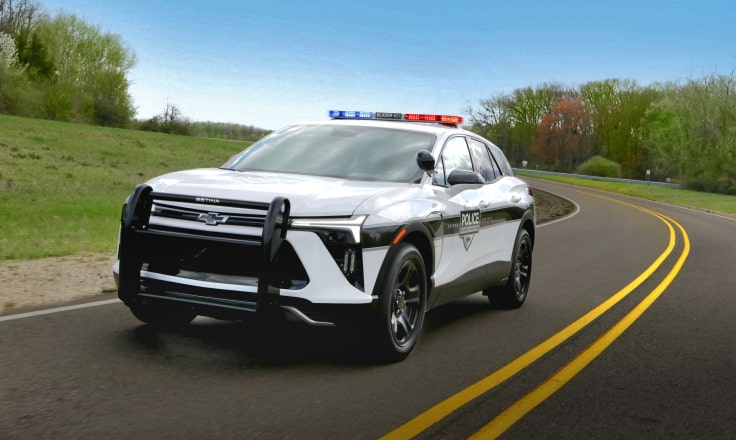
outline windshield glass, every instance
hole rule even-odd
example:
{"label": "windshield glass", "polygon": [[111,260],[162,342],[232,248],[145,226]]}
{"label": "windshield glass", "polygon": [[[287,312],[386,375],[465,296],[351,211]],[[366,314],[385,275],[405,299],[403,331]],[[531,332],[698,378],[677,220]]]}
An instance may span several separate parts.
{"label": "windshield glass", "polygon": [[412,182],[418,180],[422,173],[416,162],[415,156],[418,150],[431,150],[436,138],[430,134],[389,128],[343,125],[301,125],[286,128],[270,135],[255,144],[240,155],[231,159],[222,167],[242,171],[259,171],[280,172],[364,180]]}

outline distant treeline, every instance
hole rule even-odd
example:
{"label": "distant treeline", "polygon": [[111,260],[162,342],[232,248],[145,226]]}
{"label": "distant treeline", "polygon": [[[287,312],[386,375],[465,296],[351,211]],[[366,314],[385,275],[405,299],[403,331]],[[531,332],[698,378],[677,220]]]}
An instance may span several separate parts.
{"label": "distant treeline", "polygon": [[[0,0],[0,113],[19,116],[189,135],[251,141],[259,138],[268,131],[250,126],[204,122],[191,122],[180,114],[174,105],[167,104],[161,115],[142,121],[135,119],[135,109],[129,92],[130,82],[128,76],[136,61],[134,51],[125,44],[119,35],[109,33],[71,14],[61,13],[53,17],[49,16],[36,0]],[[178,112],[172,115],[172,108]]]}
{"label": "distant treeline", "polygon": [[146,120],[140,120],[135,122],[135,128],[140,130],[201,137],[254,142],[270,132],[267,130],[248,125],[217,122],[194,122],[183,116],[176,105],[168,103],[162,113]]}
{"label": "distant treeline", "polygon": [[729,75],[711,75],[686,81],[640,86],[635,81],[614,79],[590,82],[576,88],[565,87],[559,84],[547,84],[519,89],[480,101],[479,107],[468,109],[470,129],[486,136],[504,150],[515,166],[562,172],[596,170],[635,179],[678,180],[689,189],[736,194],[736,82],[733,72]]}

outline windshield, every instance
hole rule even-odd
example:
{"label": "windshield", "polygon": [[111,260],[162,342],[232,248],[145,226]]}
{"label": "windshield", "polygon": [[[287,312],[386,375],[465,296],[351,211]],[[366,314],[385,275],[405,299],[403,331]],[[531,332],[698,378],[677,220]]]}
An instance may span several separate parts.
{"label": "windshield", "polygon": [[266,137],[226,163],[223,168],[241,171],[259,171],[280,172],[364,180],[412,182],[418,181],[422,173],[418,167],[415,158],[418,150],[431,150],[436,136],[429,134],[390,128],[341,125],[302,125],[288,127]]}

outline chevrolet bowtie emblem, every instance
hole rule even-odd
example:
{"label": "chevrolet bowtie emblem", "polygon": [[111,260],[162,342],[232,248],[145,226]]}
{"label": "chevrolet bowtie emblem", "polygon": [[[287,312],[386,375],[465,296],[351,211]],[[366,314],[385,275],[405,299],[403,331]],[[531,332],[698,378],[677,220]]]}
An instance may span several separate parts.
{"label": "chevrolet bowtie emblem", "polygon": [[219,215],[218,213],[210,212],[208,213],[203,213],[198,216],[197,220],[204,222],[208,225],[216,226],[220,223],[227,223],[228,216]]}

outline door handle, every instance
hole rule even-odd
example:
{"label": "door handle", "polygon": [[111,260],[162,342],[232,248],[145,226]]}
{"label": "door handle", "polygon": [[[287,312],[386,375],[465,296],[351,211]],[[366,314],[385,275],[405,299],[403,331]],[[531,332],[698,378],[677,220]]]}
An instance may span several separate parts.
{"label": "door handle", "polygon": [[491,204],[490,202],[483,200],[481,200],[478,205],[480,209],[481,208],[488,208]]}
{"label": "door handle", "polygon": [[511,202],[514,203],[518,203],[521,199],[521,197],[517,195],[512,195],[510,199]]}

